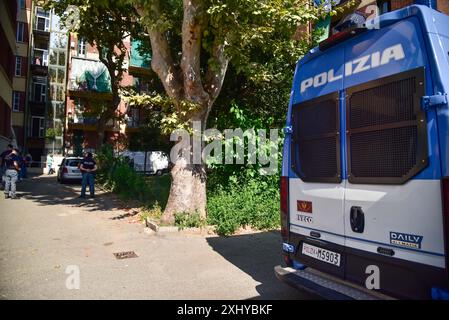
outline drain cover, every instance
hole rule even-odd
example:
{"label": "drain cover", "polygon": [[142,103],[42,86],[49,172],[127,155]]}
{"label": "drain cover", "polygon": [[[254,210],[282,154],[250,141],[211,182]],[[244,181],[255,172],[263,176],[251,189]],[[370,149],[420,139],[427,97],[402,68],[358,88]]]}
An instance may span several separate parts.
{"label": "drain cover", "polygon": [[123,252],[113,253],[116,258],[119,259],[123,259],[134,258],[138,257],[134,251],[126,251],[128,252]]}

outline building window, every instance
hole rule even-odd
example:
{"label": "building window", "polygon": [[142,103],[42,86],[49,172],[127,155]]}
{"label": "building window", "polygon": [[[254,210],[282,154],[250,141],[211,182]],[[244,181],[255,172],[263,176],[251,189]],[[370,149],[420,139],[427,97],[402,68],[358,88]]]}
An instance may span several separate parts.
{"label": "building window", "polygon": [[33,95],[32,97],[34,102],[43,103],[41,102],[46,102],[46,92],[47,88],[46,83],[46,79],[41,77],[35,77],[33,80]]}
{"label": "building window", "polygon": [[31,129],[32,137],[39,138],[43,138],[45,129],[44,126],[44,117],[32,117]]}
{"label": "building window", "polygon": [[20,104],[21,96],[20,92],[14,91],[13,94],[13,111],[17,112],[20,111]]}
{"label": "building window", "polygon": [[86,54],[86,43],[85,39],[81,38],[78,41],[78,56],[80,57],[84,57]]}
{"label": "building window", "polygon": [[16,56],[15,65],[15,76],[21,76],[22,74],[22,61],[21,57]]}
{"label": "building window", "polygon": [[18,3],[18,8],[19,10],[24,9],[26,9],[26,1],[24,0],[19,0]]}
{"label": "building window", "polygon": [[35,29],[37,30],[44,31],[48,32],[50,28],[50,16],[49,12],[44,11],[42,8],[38,8],[37,7],[36,12]]}
{"label": "building window", "polygon": [[16,37],[17,42],[25,42],[25,23],[21,22],[17,22],[17,26]]}

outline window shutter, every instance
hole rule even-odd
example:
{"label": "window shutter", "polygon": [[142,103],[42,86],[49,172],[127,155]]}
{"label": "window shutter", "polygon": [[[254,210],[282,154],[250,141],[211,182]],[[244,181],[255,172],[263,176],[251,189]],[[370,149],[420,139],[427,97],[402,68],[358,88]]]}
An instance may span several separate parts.
{"label": "window shutter", "polygon": [[28,58],[26,57],[21,57],[21,74],[24,78],[25,77],[27,76],[28,66]]}
{"label": "window shutter", "polygon": [[20,96],[19,111],[22,112],[25,110],[26,94],[25,92],[20,92]]}
{"label": "window shutter", "polygon": [[24,37],[23,41],[28,43],[29,42],[29,38],[28,23],[23,23],[24,27]]}

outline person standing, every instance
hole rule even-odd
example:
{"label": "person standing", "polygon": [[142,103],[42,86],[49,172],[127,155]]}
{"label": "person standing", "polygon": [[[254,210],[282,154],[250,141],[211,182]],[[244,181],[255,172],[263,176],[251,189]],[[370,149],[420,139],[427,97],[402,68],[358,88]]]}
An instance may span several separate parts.
{"label": "person standing", "polygon": [[80,165],[80,170],[82,173],[82,183],[81,194],[79,198],[85,198],[86,189],[88,183],[89,187],[90,197],[93,198],[95,197],[95,192],[94,188],[95,182],[95,173],[97,170],[97,166],[92,154],[92,153],[88,152],[81,162]]}
{"label": "person standing", "polygon": [[20,159],[18,155],[18,149],[13,149],[11,153],[5,157],[6,172],[5,175],[6,179],[6,183],[4,192],[5,196],[5,199],[11,198],[12,199],[19,199],[16,195],[16,183],[18,178],[18,174],[20,169]]}
{"label": "person standing", "polygon": [[19,167],[18,178],[17,182],[22,182],[22,181],[24,178],[24,173],[23,169],[24,165],[24,158],[21,152],[19,150],[17,156],[19,159]]}
{"label": "person standing", "polygon": [[3,188],[5,185],[6,178],[5,174],[6,172],[6,168],[5,157],[11,154],[13,147],[10,143],[7,147],[7,149],[1,153],[0,158],[0,174],[2,178],[2,182],[1,184]]}

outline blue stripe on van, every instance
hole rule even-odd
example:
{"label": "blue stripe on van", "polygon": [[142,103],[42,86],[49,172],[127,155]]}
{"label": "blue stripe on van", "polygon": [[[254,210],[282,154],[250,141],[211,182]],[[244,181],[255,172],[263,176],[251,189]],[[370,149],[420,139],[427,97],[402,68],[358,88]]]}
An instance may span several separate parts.
{"label": "blue stripe on van", "polygon": [[379,242],[364,239],[346,236],[326,231],[318,229],[311,228],[303,226],[290,223],[290,225],[296,226],[302,228],[314,231],[322,232],[340,237],[356,240],[364,242],[376,244],[384,246],[402,249],[421,253],[424,253],[436,256],[445,257],[445,255],[443,254],[427,251],[414,249],[405,247],[397,246],[390,244]]}

